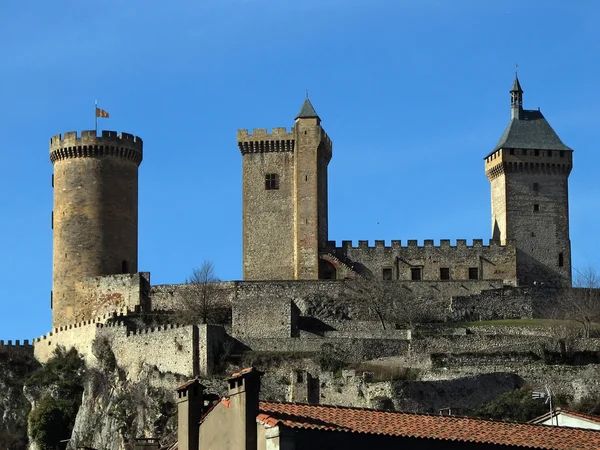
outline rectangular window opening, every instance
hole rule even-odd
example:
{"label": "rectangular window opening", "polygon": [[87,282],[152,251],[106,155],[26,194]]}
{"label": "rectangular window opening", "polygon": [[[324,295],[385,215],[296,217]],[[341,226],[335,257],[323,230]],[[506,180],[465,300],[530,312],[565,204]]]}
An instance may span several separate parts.
{"label": "rectangular window opening", "polygon": [[515,154],[515,150],[514,149],[510,149],[510,155],[514,155]]}
{"label": "rectangular window opening", "polygon": [[540,153],[539,150],[535,150],[534,152],[534,156],[539,156]]}
{"label": "rectangular window opening", "polygon": [[422,278],[422,272],[421,268],[411,268],[411,280],[414,281],[420,281]]}
{"label": "rectangular window opening", "polygon": [[534,204],[533,207],[533,211],[535,212],[539,212],[540,208],[539,210],[539,204]]}
{"label": "rectangular window opening", "polygon": [[478,268],[474,267],[474,268],[472,267],[468,269],[469,280],[478,280],[479,278],[479,273]]}
{"label": "rectangular window opening", "polygon": [[382,271],[382,276],[383,280],[392,280],[392,269],[390,268],[383,268]]}
{"label": "rectangular window opening", "polygon": [[560,255],[559,256],[558,261],[559,267],[564,267],[564,256],[562,252],[558,254]]}
{"label": "rectangular window opening", "polygon": [[440,279],[443,280],[449,280],[450,278],[450,269],[448,268],[440,268]]}
{"label": "rectangular window opening", "polygon": [[535,192],[539,191],[539,183],[535,182],[533,184],[533,191],[537,191]]}
{"label": "rectangular window opening", "polygon": [[562,159],[565,155],[565,152],[564,151],[561,151],[560,150],[559,155]]}
{"label": "rectangular window opening", "polygon": [[268,190],[278,190],[279,188],[279,178],[278,174],[271,173],[265,175],[265,189]]}

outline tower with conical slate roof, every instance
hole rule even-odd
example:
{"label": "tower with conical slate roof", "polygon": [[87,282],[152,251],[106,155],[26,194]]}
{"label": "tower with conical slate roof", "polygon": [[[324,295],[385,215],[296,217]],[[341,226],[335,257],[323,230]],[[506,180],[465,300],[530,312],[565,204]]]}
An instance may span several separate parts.
{"label": "tower with conical slate roof", "polygon": [[571,255],[569,233],[568,192],[568,178],[572,168],[572,150],[563,143],[539,110],[523,110],[523,91],[516,75],[511,91],[511,117],[508,125],[494,149],[485,159],[485,170],[491,185],[492,223],[493,238],[503,244],[510,240],[515,242],[517,250],[517,276],[520,284],[528,285],[533,284],[562,285],[571,283]]}
{"label": "tower with conical slate roof", "polygon": [[251,133],[246,130],[238,130],[238,146],[242,154],[243,276],[244,280],[258,280],[263,279],[280,280],[319,279],[319,250],[326,245],[328,229],[327,184],[327,168],[332,155],[332,143],[321,126],[321,121],[310,101],[307,97],[290,132],[283,128],[274,128],[269,135],[265,129],[256,129]]}

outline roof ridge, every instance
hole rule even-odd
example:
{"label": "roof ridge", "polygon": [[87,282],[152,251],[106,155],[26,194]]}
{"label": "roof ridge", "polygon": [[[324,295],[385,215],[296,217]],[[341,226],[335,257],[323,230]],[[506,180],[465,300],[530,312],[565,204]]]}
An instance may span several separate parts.
{"label": "roof ridge", "polygon": [[501,420],[489,418],[460,415],[444,415],[432,413],[411,412],[403,411],[388,411],[365,407],[348,406],[340,405],[318,404],[314,404],[303,402],[273,401],[259,400],[259,412],[269,416],[272,413],[270,412],[260,410],[260,404],[265,403],[285,405],[290,405],[314,407],[319,407],[337,409],[346,409],[348,410],[373,412],[385,414],[402,414],[411,416],[428,417],[441,417],[445,419],[464,419],[484,422],[503,423],[523,425],[539,426],[540,425],[526,422],[521,422],[513,420]]}

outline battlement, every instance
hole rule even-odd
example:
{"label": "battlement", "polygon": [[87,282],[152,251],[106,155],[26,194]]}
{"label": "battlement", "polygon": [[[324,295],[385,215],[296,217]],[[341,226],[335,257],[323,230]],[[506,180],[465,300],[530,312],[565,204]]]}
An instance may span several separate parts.
{"label": "battlement", "polygon": [[23,339],[22,344],[20,340],[16,340],[15,339],[14,344],[12,340],[3,341],[5,340],[0,340],[0,349],[3,348],[15,347],[20,348],[32,348],[34,344],[30,344],[28,340],[24,340]]}
{"label": "battlement", "polygon": [[80,136],[74,131],[56,135],[50,139],[50,158],[52,162],[71,158],[84,157],[113,156],[127,159],[140,164],[143,156],[143,142],[140,137],[127,133],[120,133],[113,131],[103,130],[100,137],[95,130],[85,130],[81,132]]}
{"label": "battlement", "polygon": [[[125,316],[134,311],[126,309],[128,310],[121,310],[110,313],[108,313],[90,320],[78,322],[71,324],[55,328],[50,332],[38,338],[34,338],[34,344],[51,338],[60,334],[60,333],[74,329],[83,328],[87,328],[122,327]],[[106,323],[108,320],[112,320],[112,322]]]}
{"label": "battlement", "polygon": [[278,152],[293,152],[295,145],[294,129],[292,128],[289,133],[285,127],[281,128],[273,128],[271,133],[268,133],[266,128],[254,129],[251,134],[247,129],[242,129],[237,131],[238,146],[242,154],[253,153]]}
{"label": "battlement", "polygon": [[440,239],[436,245],[434,239],[425,239],[420,246],[418,240],[407,240],[404,246],[401,240],[391,240],[391,245],[386,245],[386,240],[375,240],[374,245],[370,245],[368,240],[358,240],[358,246],[354,245],[352,240],[342,240],[340,245],[338,246],[336,241],[327,241],[327,249],[334,249],[338,248],[345,249],[390,249],[388,250],[403,248],[440,248],[444,249],[449,248],[489,248],[504,247],[494,240],[488,239],[486,246],[483,239],[472,239],[472,242],[469,246],[466,239],[456,239],[454,245],[451,245],[451,240],[447,239]]}
{"label": "battlement", "polygon": [[485,159],[485,164],[486,176],[491,180],[507,172],[543,173],[550,174],[560,174],[569,175],[572,169],[572,151],[568,150],[541,150],[519,149],[499,149],[489,155]]}
{"label": "battlement", "polygon": [[177,324],[169,324],[153,327],[149,327],[144,329],[136,330],[130,330],[127,332],[127,336],[143,335],[145,334],[164,331],[180,328],[185,325]]}

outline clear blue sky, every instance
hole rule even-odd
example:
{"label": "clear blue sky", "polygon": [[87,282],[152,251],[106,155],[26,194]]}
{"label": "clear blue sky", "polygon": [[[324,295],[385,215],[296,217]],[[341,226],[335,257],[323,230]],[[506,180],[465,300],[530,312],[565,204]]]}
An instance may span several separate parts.
{"label": "clear blue sky", "polygon": [[60,132],[93,128],[94,98],[112,117],[101,121],[101,128],[132,133],[144,138],[144,160],[140,168],[139,269],[151,272],[153,284],[179,283],[205,258],[213,260],[221,279],[241,278],[241,158],[236,145],[236,129],[291,126],[307,91],[335,147],[329,173],[330,239],[337,240],[490,238],[490,188],[484,174],[483,158],[494,146],[509,120],[509,91],[518,62],[526,109],[540,108],[564,142],[575,150],[574,167],[570,180],[571,232],[574,267],[600,266],[598,160],[600,113],[600,3],[596,0],[368,0],[203,0],[160,1],[152,0],[33,1],[0,2],[0,125],[3,168],[0,183],[0,275],[1,291],[0,335],[2,339],[33,338],[50,330],[52,167],[48,155],[49,137]]}

